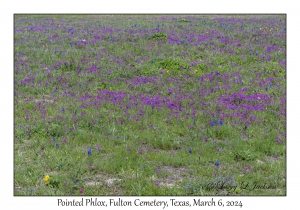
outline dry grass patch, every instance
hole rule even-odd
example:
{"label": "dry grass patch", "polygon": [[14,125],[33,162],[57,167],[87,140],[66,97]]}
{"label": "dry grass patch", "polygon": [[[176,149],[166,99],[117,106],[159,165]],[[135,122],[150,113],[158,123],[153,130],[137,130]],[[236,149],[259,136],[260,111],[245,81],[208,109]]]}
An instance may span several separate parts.
{"label": "dry grass patch", "polygon": [[166,166],[162,166],[161,169],[162,171],[167,173],[169,175],[158,181],[160,181],[160,185],[168,187],[170,187],[170,188],[175,186],[179,183],[181,183],[184,178],[187,177],[190,170],[191,169],[189,169],[185,167],[180,167]]}
{"label": "dry grass patch", "polygon": [[116,185],[116,181],[117,182],[123,181],[122,180],[118,178],[110,177],[108,175],[102,174],[97,174],[99,175],[95,175],[94,178],[90,179],[89,178],[86,182],[85,180],[85,185],[91,187],[95,187],[95,186],[99,187],[100,186],[104,186],[108,188],[109,190],[110,195],[122,195],[122,189],[121,189]]}

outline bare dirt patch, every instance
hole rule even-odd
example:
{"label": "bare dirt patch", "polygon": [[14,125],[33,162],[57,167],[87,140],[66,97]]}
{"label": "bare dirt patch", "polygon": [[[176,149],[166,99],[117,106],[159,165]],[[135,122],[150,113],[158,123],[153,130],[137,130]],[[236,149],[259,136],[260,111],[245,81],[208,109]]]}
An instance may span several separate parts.
{"label": "bare dirt patch", "polygon": [[166,172],[168,175],[161,180],[160,181],[160,185],[168,187],[170,187],[170,188],[175,186],[179,183],[181,183],[184,178],[188,176],[188,172],[191,170],[185,167],[180,167],[166,166],[162,166],[161,169],[162,172]]}
{"label": "bare dirt patch", "polygon": [[52,102],[57,101],[56,98],[50,95],[43,95],[42,98],[38,99],[35,99],[34,102],[39,103],[39,102],[43,102],[54,103]]}
{"label": "bare dirt patch", "polygon": [[110,190],[110,195],[122,195],[122,189],[119,188],[116,184],[116,182],[122,181],[122,180],[118,178],[110,177],[107,175],[103,174],[99,174],[93,177],[95,178],[92,179],[88,179],[85,183],[86,186],[92,186],[90,187],[99,186],[107,186]]}
{"label": "bare dirt patch", "polygon": [[280,160],[281,159],[283,159],[276,156],[265,156],[263,160],[265,161],[263,162],[273,163]]}
{"label": "bare dirt patch", "polygon": [[258,159],[256,160],[258,164],[263,164],[264,162]]}

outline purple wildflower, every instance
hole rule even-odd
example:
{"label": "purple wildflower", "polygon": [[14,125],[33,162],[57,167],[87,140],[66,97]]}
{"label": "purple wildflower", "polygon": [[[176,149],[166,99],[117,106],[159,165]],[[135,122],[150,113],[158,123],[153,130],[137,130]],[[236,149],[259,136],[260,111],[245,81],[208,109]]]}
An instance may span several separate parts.
{"label": "purple wildflower", "polygon": [[249,166],[242,171],[245,173],[248,171],[250,171],[251,167]]}

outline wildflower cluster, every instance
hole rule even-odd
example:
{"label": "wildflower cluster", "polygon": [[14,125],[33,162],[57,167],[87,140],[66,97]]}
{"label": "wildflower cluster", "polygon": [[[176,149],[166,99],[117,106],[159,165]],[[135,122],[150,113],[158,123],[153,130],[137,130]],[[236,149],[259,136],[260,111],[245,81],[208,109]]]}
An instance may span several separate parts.
{"label": "wildflower cluster", "polygon": [[223,120],[214,120],[210,122],[211,127],[212,126],[223,125]]}

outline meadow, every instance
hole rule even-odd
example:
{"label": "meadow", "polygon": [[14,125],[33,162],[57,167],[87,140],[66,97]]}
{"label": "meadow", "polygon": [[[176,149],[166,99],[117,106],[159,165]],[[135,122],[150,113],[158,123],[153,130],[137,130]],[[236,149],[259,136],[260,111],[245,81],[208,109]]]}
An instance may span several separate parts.
{"label": "meadow", "polygon": [[14,196],[56,196],[117,195],[121,196],[168,195],[192,196],[197,195],[211,196],[224,195],[286,195],[286,15],[27,15],[15,14],[14,19]]}

